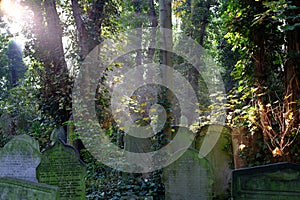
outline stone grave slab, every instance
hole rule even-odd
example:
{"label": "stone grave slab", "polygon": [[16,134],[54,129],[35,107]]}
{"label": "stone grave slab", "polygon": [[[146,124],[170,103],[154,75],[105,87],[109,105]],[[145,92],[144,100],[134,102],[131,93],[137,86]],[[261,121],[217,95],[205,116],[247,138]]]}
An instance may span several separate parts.
{"label": "stone grave slab", "polygon": [[232,196],[234,200],[254,200],[260,199],[277,200],[281,200],[285,199],[290,200],[294,200],[299,199],[300,195],[300,165],[291,163],[279,163],[243,169],[234,170],[232,176]]}
{"label": "stone grave slab", "polygon": [[37,177],[40,183],[43,183],[60,187],[60,199],[65,200],[80,200],[85,199],[85,183],[84,179],[86,172],[85,164],[80,160],[79,154],[77,150],[73,147],[69,145],[64,143],[60,138],[53,146],[43,152],[41,162],[37,169]]}
{"label": "stone grave slab", "polygon": [[163,169],[163,182],[165,186],[165,200],[188,200],[199,199],[203,200],[212,199],[212,187],[214,180],[213,172],[209,163],[205,158],[199,158],[199,153],[195,149],[189,148],[180,158],[168,166]]}
{"label": "stone grave slab", "polygon": [[21,180],[22,179],[8,178],[0,178],[0,199],[3,200],[59,200],[59,189],[60,188],[47,185],[29,181]]}
{"label": "stone grave slab", "polygon": [[0,151],[0,177],[11,177],[31,181],[37,182],[36,175],[36,168],[39,164],[41,159],[41,155],[39,150],[39,146],[38,142],[34,140],[34,139],[27,135],[21,135],[17,136],[7,143]]}
{"label": "stone grave slab", "polygon": [[212,135],[221,133],[217,141],[211,150],[205,157],[210,163],[214,173],[215,178],[215,182],[213,188],[214,197],[219,198],[225,198],[230,195],[228,191],[230,190],[230,185],[229,185],[231,178],[233,164],[232,153],[232,149],[230,145],[231,139],[231,128],[224,126],[215,124],[211,124],[203,127],[202,128],[199,135],[194,139],[193,147],[199,152],[202,146],[203,141],[205,137],[208,138]]}
{"label": "stone grave slab", "polygon": [[144,197],[136,196],[122,196],[120,200],[153,200],[153,197],[151,196],[142,196]]}

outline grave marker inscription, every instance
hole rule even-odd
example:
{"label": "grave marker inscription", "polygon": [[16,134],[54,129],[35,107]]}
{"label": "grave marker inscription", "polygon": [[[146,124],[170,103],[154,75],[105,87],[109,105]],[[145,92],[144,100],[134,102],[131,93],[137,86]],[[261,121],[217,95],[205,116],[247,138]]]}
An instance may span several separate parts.
{"label": "grave marker inscription", "polygon": [[22,179],[8,178],[0,178],[0,199],[3,200],[59,200],[59,188],[47,185],[29,181],[21,180]]}
{"label": "grave marker inscription", "polygon": [[255,200],[259,199],[278,200],[286,199],[290,200],[294,200],[299,199],[300,193],[300,165],[291,163],[278,163],[275,164],[235,170],[233,171],[232,196],[234,200]]}
{"label": "grave marker inscription", "polygon": [[34,139],[27,135],[21,135],[17,136],[6,144],[0,151],[0,177],[11,177],[20,179],[25,180],[37,182],[36,175],[36,168],[39,164],[41,159],[41,155],[39,150],[39,146],[38,142],[34,140]]}
{"label": "grave marker inscription", "polygon": [[218,198],[225,198],[231,195],[227,192],[230,188],[229,184],[231,177],[232,170],[230,167],[230,163],[234,163],[233,162],[231,155],[232,150],[228,144],[230,144],[231,136],[231,128],[224,126],[215,124],[211,124],[201,128],[200,134],[196,138],[193,144],[194,148],[199,152],[202,146],[204,138],[208,139],[209,137],[215,137],[211,135],[220,134],[218,140],[209,153],[205,157],[210,163],[214,173],[215,178],[215,182],[213,186],[214,196]]}
{"label": "grave marker inscription", "polygon": [[165,186],[165,200],[185,200],[199,199],[203,200],[212,199],[212,186],[214,181],[213,174],[211,167],[207,160],[204,158],[198,158],[199,154],[196,150],[189,148],[180,158],[170,165],[163,169],[163,182]]}
{"label": "grave marker inscription", "polygon": [[42,159],[40,164],[37,169],[37,177],[40,183],[45,183],[51,185],[58,186],[60,189],[60,199],[65,200],[69,199],[76,200],[80,200],[85,199],[85,184],[84,179],[86,171],[85,169],[85,165],[80,159],[78,151],[73,147],[64,143],[60,138],[52,147],[43,152]]}

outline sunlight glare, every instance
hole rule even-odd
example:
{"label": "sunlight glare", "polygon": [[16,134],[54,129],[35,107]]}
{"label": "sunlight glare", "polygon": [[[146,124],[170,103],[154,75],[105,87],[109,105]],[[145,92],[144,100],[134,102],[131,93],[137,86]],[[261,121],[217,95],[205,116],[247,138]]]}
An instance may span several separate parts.
{"label": "sunlight glare", "polygon": [[10,30],[12,34],[20,33],[23,27],[31,21],[33,17],[33,12],[29,10],[29,8],[21,5],[20,0],[14,0],[16,1],[10,0],[1,0],[1,11],[3,12],[4,16],[9,23],[9,30]]}

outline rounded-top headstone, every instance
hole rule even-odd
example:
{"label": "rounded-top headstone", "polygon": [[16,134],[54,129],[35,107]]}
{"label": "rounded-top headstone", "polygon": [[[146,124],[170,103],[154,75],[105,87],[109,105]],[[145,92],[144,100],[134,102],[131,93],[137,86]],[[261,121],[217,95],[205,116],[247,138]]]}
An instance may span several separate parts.
{"label": "rounded-top headstone", "polygon": [[36,169],[39,164],[41,160],[41,155],[38,142],[29,136],[27,135],[21,135],[17,136],[5,145],[0,151],[0,177],[8,177],[21,179],[31,181],[37,182],[36,175]]}
{"label": "rounded-top headstone", "polygon": [[37,177],[40,183],[56,186],[60,188],[60,200],[80,200],[85,199],[85,180],[86,170],[85,165],[80,159],[79,153],[74,147],[64,143],[65,142],[60,139],[55,142],[53,146],[46,150],[42,154],[42,159],[40,164],[37,168]]}
{"label": "rounded-top headstone", "polygon": [[210,140],[210,138],[214,138],[217,134],[221,133],[211,150],[205,157],[211,165],[214,172],[215,178],[215,182],[213,186],[214,194],[218,198],[222,199],[227,198],[230,187],[231,176],[232,170],[230,165],[233,161],[232,154],[232,150],[230,145],[231,141],[231,128],[222,125],[216,124],[209,124],[201,128],[200,133],[196,137],[195,141],[193,145],[195,149],[201,153],[201,149],[208,147],[204,145],[212,145],[208,143],[204,144],[205,138]]}

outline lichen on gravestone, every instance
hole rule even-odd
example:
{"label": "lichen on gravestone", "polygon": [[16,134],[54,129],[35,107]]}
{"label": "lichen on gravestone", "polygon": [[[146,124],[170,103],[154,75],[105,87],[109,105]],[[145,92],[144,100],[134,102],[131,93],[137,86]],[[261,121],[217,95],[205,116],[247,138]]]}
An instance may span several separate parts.
{"label": "lichen on gravestone", "polygon": [[41,160],[41,154],[39,150],[39,145],[37,141],[27,135],[21,135],[17,136],[7,143],[0,151],[0,177],[10,177],[25,180],[37,182],[36,175],[36,168],[39,164]]}
{"label": "lichen on gravestone", "polygon": [[53,146],[43,152],[41,162],[37,169],[37,177],[40,183],[43,183],[60,187],[60,199],[65,200],[70,200],[68,199],[76,200],[80,200],[85,199],[85,182],[84,180],[86,172],[85,164],[80,160],[79,154],[77,150],[73,147],[65,143],[60,139],[55,142]]}
{"label": "lichen on gravestone", "polygon": [[[229,127],[216,124],[211,124],[202,127],[199,134],[196,137],[193,145],[196,150],[200,152],[201,148],[205,147],[203,144],[205,138],[213,142],[213,144],[207,144],[213,147],[208,153],[205,157],[211,165],[214,172],[215,178],[215,182],[213,186],[214,196],[217,198],[224,199],[229,196],[228,191],[230,188],[230,182],[232,170],[230,164],[233,163],[232,154],[232,150],[230,145],[231,141],[231,130]],[[218,140],[211,139],[217,134],[221,134],[217,138]]]}
{"label": "lichen on gravestone", "polygon": [[67,134],[62,126],[59,127],[54,129],[51,134],[50,137],[51,142],[52,140],[52,144],[53,144],[60,139],[65,143],[67,143]]}
{"label": "lichen on gravestone", "polygon": [[215,178],[211,167],[209,162],[204,158],[199,158],[199,153],[195,149],[189,148],[180,158],[168,166],[163,169],[163,182],[165,186],[165,199],[168,200],[178,199],[183,200],[191,200],[195,199],[208,200],[213,199],[212,188]]}
{"label": "lichen on gravestone", "polygon": [[29,181],[13,178],[0,178],[0,199],[3,200],[59,200],[59,188],[57,187],[47,185]]}
{"label": "lichen on gravestone", "polygon": [[245,168],[234,170],[232,176],[232,199],[237,200],[254,200],[258,199],[279,200],[287,199],[288,200],[298,200],[300,195],[300,165],[293,163],[278,163],[248,168]]}

